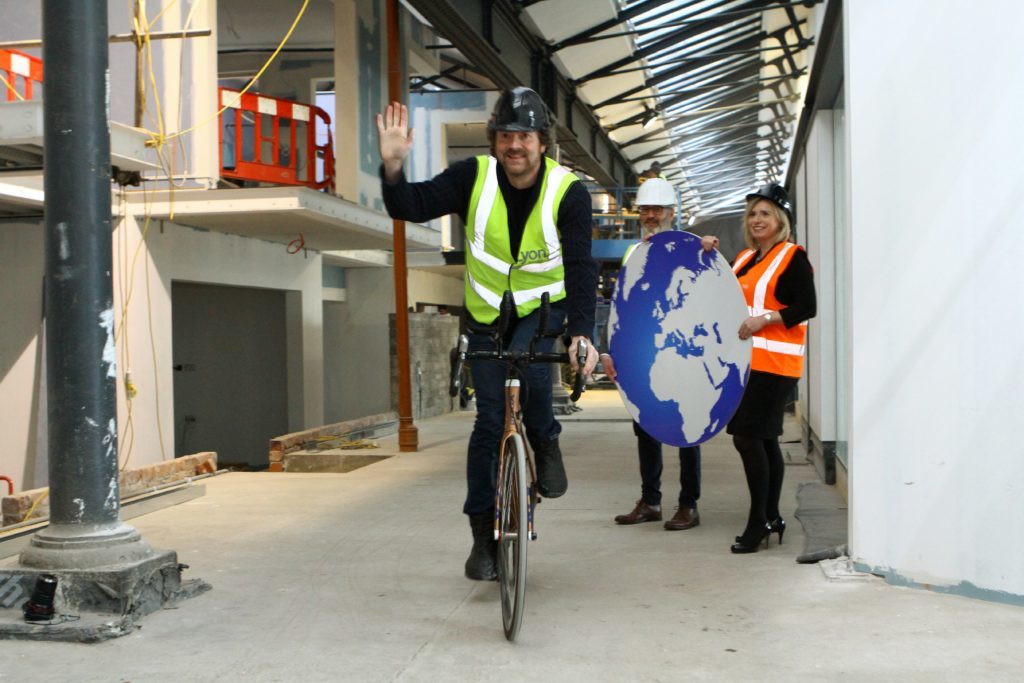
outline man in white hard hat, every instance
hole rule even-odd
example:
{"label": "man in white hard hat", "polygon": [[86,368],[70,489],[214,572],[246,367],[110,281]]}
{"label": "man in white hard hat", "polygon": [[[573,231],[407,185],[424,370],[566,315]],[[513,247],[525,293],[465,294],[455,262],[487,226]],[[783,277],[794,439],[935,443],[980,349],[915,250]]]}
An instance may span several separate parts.
{"label": "man in white hard hat", "polygon": [[[627,525],[662,520],[661,497],[661,477],[663,469],[662,444],[646,432],[634,420],[633,429],[637,437],[640,471],[642,482],[641,496],[632,512],[614,517],[617,524]],[[676,193],[671,184],[663,178],[650,178],[641,183],[636,199],[643,242],[659,231],[672,228],[675,215]],[[697,505],[700,494],[700,447],[679,448],[680,474],[680,491],[676,514],[663,524],[666,530],[685,530],[697,526],[700,520]],[[612,357],[605,352],[600,359],[609,378],[615,381],[617,375]],[[638,245],[633,245],[623,258],[623,263],[631,252]]]}

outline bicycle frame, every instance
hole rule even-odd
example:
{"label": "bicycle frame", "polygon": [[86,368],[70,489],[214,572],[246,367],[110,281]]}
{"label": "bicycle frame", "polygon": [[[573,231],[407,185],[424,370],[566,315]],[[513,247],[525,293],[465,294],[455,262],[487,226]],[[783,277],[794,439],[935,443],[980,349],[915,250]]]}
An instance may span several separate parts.
{"label": "bicycle frame", "polygon": [[[499,545],[499,579],[505,634],[508,640],[514,640],[521,624],[525,595],[527,544],[535,539],[534,510],[540,501],[535,464],[528,445],[522,417],[520,376],[526,378],[525,368],[532,363],[569,363],[569,354],[535,351],[537,343],[550,335],[546,330],[550,306],[547,294],[542,295],[537,332],[525,351],[503,349],[503,339],[513,306],[512,292],[506,292],[503,298],[497,323],[491,335],[496,347],[494,351],[468,351],[469,341],[467,335],[460,335],[458,347],[451,352],[452,363],[449,392],[452,397],[459,395],[462,366],[466,360],[496,360],[506,363],[504,426],[499,446],[495,491],[494,538]],[[578,372],[570,399],[576,401],[582,392],[584,367],[588,350],[587,343],[581,339],[578,345]],[[504,500],[505,491],[512,495],[514,500]]]}
{"label": "bicycle frame", "polygon": [[512,377],[513,371],[510,367],[505,386],[505,420],[504,431],[499,448],[498,479],[496,483],[496,508],[494,524],[494,539],[499,542],[501,538],[499,519],[501,509],[504,503],[501,499],[501,494],[503,482],[502,475],[504,471],[503,462],[507,452],[506,446],[508,441],[517,435],[521,437],[526,462],[528,481],[527,540],[537,540],[534,528],[534,510],[540,499],[536,484],[537,479],[535,465],[523,425],[520,401],[520,380]]}

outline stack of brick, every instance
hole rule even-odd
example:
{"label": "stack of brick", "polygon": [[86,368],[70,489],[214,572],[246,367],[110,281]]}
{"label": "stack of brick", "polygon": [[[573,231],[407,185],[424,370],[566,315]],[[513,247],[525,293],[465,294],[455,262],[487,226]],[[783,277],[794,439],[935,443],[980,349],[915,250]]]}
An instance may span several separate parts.
{"label": "stack of brick", "polygon": [[393,428],[397,429],[398,413],[388,412],[340,422],[313,428],[272,438],[270,442],[268,456],[270,472],[284,472],[284,461],[287,454],[305,450],[315,450],[318,443],[324,440],[335,440],[350,435],[355,435]]}
{"label": "stack of brick", "polygon": [[[119,476],[120,496],[123,500],[157,486],[183,481],[189,477],[216,472],[217,466],[217,454],[213,452],[201,452],[171,460],[121,472]],[[20,492],[3,498],[0,507],[2,511],[2,526],[7,526],[29,520],[29,510],[33,519],[49,517],[49,498],[39,499],[49,491],[47,487]]]}

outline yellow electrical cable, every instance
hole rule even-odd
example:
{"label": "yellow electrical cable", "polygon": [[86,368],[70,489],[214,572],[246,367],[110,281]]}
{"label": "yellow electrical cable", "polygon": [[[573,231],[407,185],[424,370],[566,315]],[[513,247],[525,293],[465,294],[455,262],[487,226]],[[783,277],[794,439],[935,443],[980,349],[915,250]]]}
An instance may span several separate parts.
{"label": "yellow electrical cable", "polygon": [[[147,22],[146,29],[147,36],[152,29],[160,18],[171,8],[177,3],[177,0],[171,0],[154,18],[151,22]],[[197,4],[192,8],[194,9]]]}
{"label": "yellow electrical cable", "polygon": [[207,124],[216,119],[225,111],[236,103],[256,82],[274,60],[290,38],[308,6],[310,0],[303,0],[303,4],[287,32],[278,46],[265,63],[236,96],[228,104],[224,105],[208,118],[185,130],[168,135],[156,134],[152,131],[145,131],[151,134],[151,139],[147,142],[147,146],[159,146],[172,139],[183,136]]}
{"label": "yellow electrical cable", "polygon": [[49,490],[48,488],[42,492],[34,501],[22,521],[27,521],[31,518],[32,514],[36,509],[41,502],[49,495]]}
{"label": "yellow electrical cable", "polygon": [[15,97],[20,101],[24,101],[25,99],[7,79],[0,73],[0,81],[2,81],[4,85],[9,90],[14,93]]}
{"label": "yellow electrical cable", "polygon": [[[137,262],[138,257],[147,240],[152,219],[151,202],[148,194],[144,190],[145,206],[145,220],[139,239],[129,264],[126,233],[122,241],[122,234],[127,232],[127,226],[123,224],[118,236],[118,243],[124,245],[120,283],[122,298],[121,323],[115,335],[115,341],[122,336],[122,357],[126,370],[123,380],[126,392],[127,415],[123,434],[119,442],[125,455],[120,469],[124,470],[129,463],[134,444],[133,400],[137,394],[137,389],[129,377],[131,363],[128,336],[128,326],[130,303],[133,296]],[[146,47],[145,53],[141,55],[153,87],[153,95],[157,105],[157,125],[163,133],[164,125],[153,68],[152,47],[149,30],[156,22],[175,2],[171,2],[152,22],[145,21],[145,16],[133,18],[137,34],[137,45]],[[155,341],[153,337],[151,293],[149,283],[149,256],[147,251],[146,264],[147,314],[155,379],[154,383],[157,426],[162,459],[166,460],[166,451],[163,439],[159,400],[159,390]],[[198,5],[193,5],[182,31],[186,31]],[[122,213],[122,219],[127,215],[127,196],[122,192],[125,209]],[[158,155],[163,160],[162,150],[158,149]],[[143,14],[146,8],[140,5],[140,9]],[[173,184],[173,165],[170,170]]]}
{"label": "yellow electrical cable", "polygon": [[152,46],[152,42],[149,37],[148,27],[145,32],[145,46],[147,71],[149,75],[152,89],[152,94],[154,101],[156,111],[158,134],[162,139],[166,139],[164,123],[157,85],[153,69]]}
{"label": "yellow electrical cable", "polygon": [[129,266],[127,224],[127,199],[122,191],[120,201],[123,208],[120,227],[116,232],[119,255],[123,260],[120,266],[119,288],[122,303],[120,324],[115,331],[115,345],[120,338],[121,348],[121,362],[125,370],[121,378],[125,389],[126,407],[126,418],[123,424],[123,429],[118,439],[119,470],[123,471],[130,460],[134,444],[134,401],[137,391],[130,380],[131,352],[128,332],[129,306],[133,288],[135,264],[143,239],[137,245]]}
{"label": "yellow electrical cable", "polygon": [[152,310],[149,269],[150,260],[148,251],[147,250],[145,275],[146,281],[147,312],[151,351],[153,363],[154,385],[155,410],[159,442],[162,461],[167,459],[165,448],[160,410],[160,400],[159,377],[155,339],[155,335],[153,327]]}
{"label": "yellow electrical cable", "polygon": [[[308,7],[309,0],[305,0],[284,37],[264,64],[232,101],[218,109],[214,115],[185,130],[167,136],[153,67],[151,29],[162,16],[177,0],[173,0],[151,21],[145,21],[144,7],[139,6],[143,13],[141,24],[138,17],[132,17],[137,36],[136,45],[145,48],[144,61],[153,92],[157,131],[142,129],[151,136],[146,146],[155,147],[161,167],[167,174],[170,185],[170,217],[173,221],[174,155],[173,150],[168,160],[162,147],[169,141],[177,139],[210,123],[238,101],[257,82],[287,43]],[[128,310],[134,287],[135,268],[139,252],[146,240],[151,222],[151,199],[144,189],[145,221],[141,236],[129,264],[127,256],[127,239],[125,235],[124,267],[129,279],[126,284],[121,277],[122,293],[122,316],[121,325],[115,334],[115,344],[118,337],[123,335],[122,355],[127,368],[130,360],[127,337]],[[128,407],[125,429],[122,442],[131,436],[122,470],[127,466],[134,443],[134,428],[132,416],[132,405],[135,393],[133,384],[125,380]],[[152,311],[149,278],[149,256],[147,251],[146,266],[147,308],[155,378],[157,374],[155,341],[152,325]],[[159,409],[159,389],[157,385],[156,411],[157,423],[162,458],[166,459]],[[183,27],[184,35],[198,5],[191,8]],[[181,101],[179,96],[179,120]]]}
{"label": "yellow electrical cable", "polygon": [[[184,187],[189,170],[189,160],[186,146],[180,138],[175,140],[171,150],[172,159],[176,159],[175,146],[183,164],[183,177],[179,184],[175,182],[172,164],[171,172],[168,176],[169,183],[174,187]],[[194,2],[182,25],[181,45],[184,46],[187,39],[187,33],[193,22],[195,13],[199,6],[199,2]],[[183,81],[179,79],[179,91],[177,101],[177,114],[175,120],[175,127],[180,129],[182,118],[182,106],[184,99],[184,92]],[[185,60],[186,50],[182,46],[179,59],[179,73],[185,73]]]}

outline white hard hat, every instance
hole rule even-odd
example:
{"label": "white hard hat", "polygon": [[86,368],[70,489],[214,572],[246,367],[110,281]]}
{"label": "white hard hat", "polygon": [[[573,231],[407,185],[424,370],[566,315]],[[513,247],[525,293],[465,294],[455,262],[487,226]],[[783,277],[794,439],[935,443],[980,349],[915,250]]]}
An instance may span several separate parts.
{"label": "white hard hat", "polygon": [[636,206],[658,206],[675,207],[676,203],[676,194],[672,185],[666,180],[662,178],[650,178],[641,184],[636,197]]}

